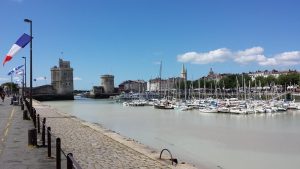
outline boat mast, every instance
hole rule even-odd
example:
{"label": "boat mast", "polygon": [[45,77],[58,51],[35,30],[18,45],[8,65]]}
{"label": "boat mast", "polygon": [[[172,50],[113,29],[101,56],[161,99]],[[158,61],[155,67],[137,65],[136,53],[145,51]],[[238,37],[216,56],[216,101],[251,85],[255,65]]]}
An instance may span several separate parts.
{"label": "boat mast", "polygon": [[239,100],[239,86],[238,77],[236,75],[236,95]]}
{"label": "boat mast", "polygon": [[199,87],[198,95],[199,101],[200,99],[200,90],[201,88],[200,79],[199,77],[198,84],[198,89]]}
{"label": "boat mast", "polygon": [[162,70],[162,60],[160,63],[159,79],[159,96],[161,99],[161,84]]}
{"label": "boat mast", "polygon": [[185,102],[187,99],[187,81],[188,80],[184,79],[184,83],[185,97]]}
{"label": "boat mast", "polygon": [[223,99],[227,98],[226,97],[226,90],[224,80],[223,81]]}
{"label": "boat mast", "polygon": [[246,88],[247,88],[246,83],[246,79],[244,77],[244,100],[246,100],[247,91]]}
{"label": "boat mast", "polygon": [[255,93],[254,98],[256,101],[257,97],[257,89],[256,78],[254,79],[255,85]]}
{"label": "boat mast", "polygon": [[206,99],[206,82],[204,77],[204,99]]}
{"label": "boat mast", "polygon": [[249,79],[249,81],[248,94],[248,99],[250,99],[251,93],[251,84]]}

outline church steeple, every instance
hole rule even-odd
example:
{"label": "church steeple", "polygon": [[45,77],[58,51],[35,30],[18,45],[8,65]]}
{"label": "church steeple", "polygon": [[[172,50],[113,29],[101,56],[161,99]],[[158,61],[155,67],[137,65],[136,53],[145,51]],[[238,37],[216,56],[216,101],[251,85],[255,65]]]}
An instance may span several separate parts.
{"label": "church steeple", "polygon": [[214,73],[212,69],[213,68],[210,68],[209,75],[214,75]]}
{"label": "church steeple", "polygon": [[185,64],[182,64],[181,77],[182,78],[186,80],[187,78],[187,71],[184,65]]}

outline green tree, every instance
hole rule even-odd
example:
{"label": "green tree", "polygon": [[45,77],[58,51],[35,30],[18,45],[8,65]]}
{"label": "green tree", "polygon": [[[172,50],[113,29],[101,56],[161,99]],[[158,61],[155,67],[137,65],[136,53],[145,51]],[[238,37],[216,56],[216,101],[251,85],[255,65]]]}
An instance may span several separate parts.
{"label": "green tree", "polygon": [[274,77],[276,76],[270,75],[266,77],[265,80],[268,86],[269,84],[269,86],[277,84],[277,79]]}
{"label": "green tree", "polygon": [[[244,74],[234,74],[224,75],[217,83],[213,80],[204,80],[204,77],[200,79],[200,84],[201,88],[204,88],[204,82],[207,89],[213,88],[211,89],[214,89],[216,84],[218,88],[219,88],[223,89],[224,87],[227,89],[232,88],[236,88],[237,84],[241,87],[243,86],[243,83],[248,87],[250,81],[251,86],[259,86],[260,83],[263,88],[263,86],[278,85],[276,84],[285,85],[289,85],[300,84],[300,74],[298,73],[290,73],[286,75],[282,74],[277,79],[275,76],[271,75],[267,76],[268,77],[259,76],[255,78],[256,79],[252,81],[251,77],[247,74],[243,73]],[[192,82],[194,88],[198,88],[199,84],[198,80],[192,81],[194,82],[188,81],[187,84],[187,88],[190,88]],[[182,81],[180,85],[181,89],[184,89],[184,84]]]}
{"label": "green tree", "polygon": [[12,92],[18,92],[18,84],[9,82],[7,82],[0,85],[4,88],[6,85],[8,88],[10,92],[12,88]]}
{"label": "green tree", "polygon": [[278,83],[282,85],[290,85],[299,84],[300,76],[300,74],[296,73],[292,73],[285,75],[283,74],[278,77]]}
{"label": "green tree", "polygon": [[259,85],[260,83],[261,87],[268,85],[267,84],[266,78],[262,76],[259,76],[255,78],[257,85]]}

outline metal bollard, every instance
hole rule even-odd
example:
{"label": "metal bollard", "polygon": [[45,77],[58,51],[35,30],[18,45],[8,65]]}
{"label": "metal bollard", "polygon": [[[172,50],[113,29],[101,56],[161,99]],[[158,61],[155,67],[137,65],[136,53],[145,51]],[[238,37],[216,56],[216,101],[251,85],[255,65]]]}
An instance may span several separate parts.
{"label": "metal bollard", "polygon": [[38,113],[37,118],[37,130],[39,134],[40,132],[40,115]]}
{"label": "metal bollard", "polygon": [[34,130],[32,129],[30,130],[28,130],[28,145],[33,145],[33,134]]}
{"label": "metal bollard", "polygon": [[73,169],[73,163],[70,157],[70,156],[74,156],[73,155],[72,153],[68,153],[67,156],[67,169]]}
{"label": "metal bollard", "polygon": [[26,109],[25,111],[24,109],[23,114],[23,120],[29,120],[28,114]]}
{"label": "metal bollard", "polygon": [[30,106],[29,104],[29,109],[28,109],[30,116],[31,119],[33,117],[32,110],[30,107]]}
{"label": "metal bollard", "polygon": [[42,146],[45,147],[45,140],[46,130],[45,132],[46,125],[45,127],[46,118],[43,118],[42,127]]}
{"label": "metal bollard", "polygon": [[47,137],[48,143],[47,141],[48,153],[48,157],[51,157],[51,132],[50,134],[51,130],[51,127],[48,127],[47,130]]}
{"label": "metal bollard", "polygon": [[34,109],[33,114],[33,119],[34,127],[37,128],[36,119],[36,111]]}
{"label": "metal bollard", "polygon": [[36,147],[37,145],[37,130],[35,128],[34,133],[33,137],[34,135],[33,140],[34,138],[33,142]]}
{"label": "metal bollard", "polygon": [[56,167],[57,169],[61,169],[61,142],[60,138],[57,138],[56,141]]}
{"label": "metal bollard", "polygon": [[37,134],[36,129],[32,129],[28,130],[28,145],[31,145],[36,146],[37,144]]}

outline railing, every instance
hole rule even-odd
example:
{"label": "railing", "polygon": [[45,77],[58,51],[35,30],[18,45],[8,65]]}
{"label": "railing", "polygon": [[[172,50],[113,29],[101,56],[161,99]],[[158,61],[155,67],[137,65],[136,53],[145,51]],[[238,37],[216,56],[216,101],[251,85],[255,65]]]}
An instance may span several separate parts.
{"label": "railing", "polygon": [[[72,153],[70,153],[66,154],[61,147],[61,140],[60,138],[55,136],[55,134],[51,132],[51,127],[47,127],[46,124],[46,118],[43,118],[42,123],[42,130],[41,137],[42,145],[38,145],[37,142],[37,133],[40,133],[40,127],[41,127],[40,123],[41,123],[39,114],[36,114],[36,111],[34,107],[32,107],[32,111],[30,113],[29,111],[30,118],[33,122],[34,127],[35,128],[28,131],[28,143],[34,146],[40,147],[47,147],[47,153],[49,158],[52,158],[52,137],[56,137],[56,167],[57,169],[61,169],[61,161],[62,161],[61,157],[61,153],[66,157],[67,161],[67,169],[82,169],[78,163],[74,158]],[[27,110],[24,110],[24,107],[20,106],[23,111],[23,118],[25,120],[29,120],[28,114],[28,110],[30,110],[30,106],[28,101],[24,100]],[[47,145],[46,142],[46,130],[47,132]],[[21,105],[23,105],[23,102],[21,102]]]}
{"label": "railing", "polygon": [[164,151],[167,151],[169,154],[171,158],[169,159],[172,163],[172,166],[174,162],[176,166],[178,164],[178,160],[175,158],[173,158],[171,152],[167,149],[163,149],[160,154],[160,155],[159,159],[163,159],[161,158]]}

